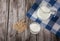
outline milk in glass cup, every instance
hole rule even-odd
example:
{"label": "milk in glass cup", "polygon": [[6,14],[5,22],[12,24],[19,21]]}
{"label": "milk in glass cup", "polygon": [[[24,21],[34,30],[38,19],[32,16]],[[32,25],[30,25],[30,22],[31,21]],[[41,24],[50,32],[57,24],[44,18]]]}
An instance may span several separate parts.
{"label": "milk in glass cup", "polygon": [[31,23],[29,27],[30,27],[30,32],[33,34],[38,34],[40,31],[41,27],[38,23],[32,22],[34,23]]}
{"label": "milk in glass cup", "polygon": [[[45,1],[42,1],[37,11],[37,17],[42,20],[48,20],[51,14],[54,14],[56,10],[54,7],[50,7],[52,6]],[[54,8],[54,9],[53,10],[53,8]]]}

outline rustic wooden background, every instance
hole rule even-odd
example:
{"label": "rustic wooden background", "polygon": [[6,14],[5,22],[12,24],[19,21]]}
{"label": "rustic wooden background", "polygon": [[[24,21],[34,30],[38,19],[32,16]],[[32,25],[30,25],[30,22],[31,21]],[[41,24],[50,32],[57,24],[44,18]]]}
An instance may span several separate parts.
{"label": "rustic wooden background", "polygon": [[14,30],[13,30],[12,26],[13,28],[13,24],[19,20],[21,20],[23,18],[26,20],[28,27],[31,22],[31,20],[26,17],[26,13],[35,1],[36,0],[0,0],[0,41],[60,41],[60,38],[56,37],[55,35],[51,33],[47,30],[42,27],[40,33],[36,35],[31,34],[29,30],[29,26],[23,33],[19,33]]}

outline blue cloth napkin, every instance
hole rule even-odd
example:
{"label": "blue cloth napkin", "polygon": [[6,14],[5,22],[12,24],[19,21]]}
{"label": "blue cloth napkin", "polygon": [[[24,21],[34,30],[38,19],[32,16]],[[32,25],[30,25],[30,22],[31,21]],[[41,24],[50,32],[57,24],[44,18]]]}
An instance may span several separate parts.
{"label": "blue cloth napkin", "polygon": [[36,12],[37,9],[43,0],[36,0],[36,1],[33,5],[29,10],[27,13],[27,17],[32,20],[38,23],[42,26],[47,29],[51,32],[58,36],[59,38],[60,36],[60,3],[58,2],[56,1],[58,0],[46,0],[44,1],[48,2],[48,4],[49,4],[53,7],[54,6],[57,10],[56,14],[50,16],[50,19],[45,22],[44,22],[40,19],[37,17],[33,15],[35,15],[34,12]]}

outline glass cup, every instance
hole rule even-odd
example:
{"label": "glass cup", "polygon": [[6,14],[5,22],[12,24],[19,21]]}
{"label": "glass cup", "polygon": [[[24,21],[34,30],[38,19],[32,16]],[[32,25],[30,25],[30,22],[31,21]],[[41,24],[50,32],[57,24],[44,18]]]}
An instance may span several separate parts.
{"label": "glass cup", "polygon": [[31,23],[29,27],[30,27],[30,32],[33,34],[38,34],[40,31],[41,27],[38,23],[32,22],[34,23]]}
{"label": "glass cup", "polygon": [[[50,7],[52,6],[45,1],[42,1],[40,5],[39,6],[38,10],[37,11],[37,15],[39,19],[44,20],[48,20],[51,14],[53,14],[57,11],[56,10],[54,7]],[[54,9],[53,10],[53,8],[54,8]]]}

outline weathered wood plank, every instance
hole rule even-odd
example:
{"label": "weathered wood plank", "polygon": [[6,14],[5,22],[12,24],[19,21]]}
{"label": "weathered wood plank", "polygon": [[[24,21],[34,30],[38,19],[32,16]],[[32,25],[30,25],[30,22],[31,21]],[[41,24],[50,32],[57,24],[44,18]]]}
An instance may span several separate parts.
{"label": "weathered wood plank", "polygon": [[6,38],[7,34],[6,36],[7,32],[7,13],[8,15],[7,11],[8,13],[7,7],[8,9],[7,5],[7,1],[5,0],[0,0],[0,41],[6,41],[7,36]]}
{"label": "weathered wood plank", "polygon": [[42,26],[40,31],[38,35],[37,33],[37,41],[44,41],[44,31],[43,33],[44,30]]}
{"label": "weathered wood plank", "polygon": [[[18,16],[18,20],[24,19],[25,21],[25,0],[18,0],[18,11],[17,9]],[[20,35],[22,41],[25,41],[26,37],[25,35],[25,31],[19,34],[18,32],[18,35]],[[26,33],[26,35],[27,35],[27,34]]]}
{"label": "weathered wood plank", "polygon": [[44,29],[44,41],[52,41],[51,37],[52,37],[50,32],[48,30]]}
{"label": "weathered wood plank", "polygon": [[51,34],[51,41],[57,41],[57,40],[56,36],[52,33]]}
{"label": "weathered wood plank", "polygon": [[15,0],[10,0],[9,3],[9,17],[8,30],[8,41],[15,41],[16,39],[15,40],[16,36],[15,38],[16,31],[14,30],[13,29],[13,25],[16,21],[17,23],[17,1]]}

